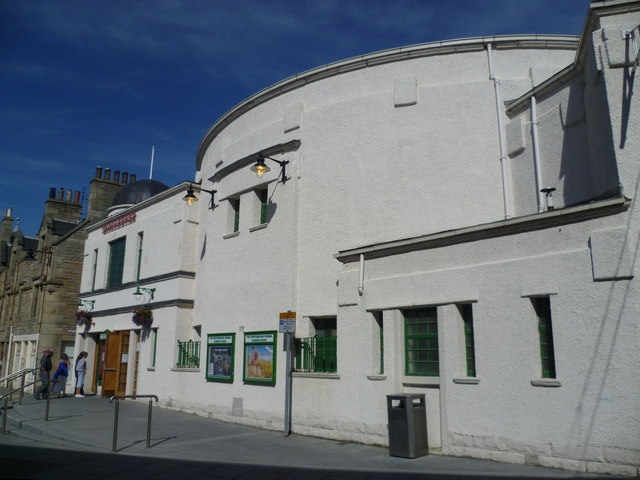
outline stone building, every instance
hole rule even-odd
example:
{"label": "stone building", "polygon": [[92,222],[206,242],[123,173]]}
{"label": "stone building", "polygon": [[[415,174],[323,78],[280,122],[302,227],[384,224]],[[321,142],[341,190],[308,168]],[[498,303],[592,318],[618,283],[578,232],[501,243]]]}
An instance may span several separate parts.
{"label": "stone building", "polygon": [[55,352],[54,361],[64,352],[72,359],[74,352],[75,314],[77,307],[87,225],[100,220],[106,216],[106,208],[120,189],[129,182],[128,174],[115,171],[112,179],[110,170],[97,167],[95,178],[91,179],[87,216],[82,218],[81,192],[51,188],[49,197],[46,201],[41,226],[35,237],[26,236],[19,230],[14,230],[14,220],[11,209],[7,210],[2,222],[0,241],[0,354],[3,375],[35,366],[43,349],[50,348]]}

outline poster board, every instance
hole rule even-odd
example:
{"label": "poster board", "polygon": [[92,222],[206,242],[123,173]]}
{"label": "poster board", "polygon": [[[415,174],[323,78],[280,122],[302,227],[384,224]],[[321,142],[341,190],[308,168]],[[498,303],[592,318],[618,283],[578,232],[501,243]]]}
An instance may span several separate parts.
{"label": "poster board", "polygon": [[207,335],[207,358],[206,379],[210,381],[233,383],[234,379],[235,338],[235,333],[227,333],[223,334],[211,334]]}
{"label": "poster board", "polygon": [[243,366],[243,379],[244,383],[275,385],[276,381],[277,339],[277,331],[245,332],[244,337]]}

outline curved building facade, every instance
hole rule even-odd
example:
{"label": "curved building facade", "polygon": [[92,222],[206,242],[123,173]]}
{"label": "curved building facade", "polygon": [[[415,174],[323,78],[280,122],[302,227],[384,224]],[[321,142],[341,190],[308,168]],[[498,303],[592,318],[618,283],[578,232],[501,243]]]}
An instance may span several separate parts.
{"label": "curved building facade", "polygon": [[[484,37],[412,46],[362,56],[301,73],[255,94],[228,112],[208,130],[197,151],[195,194],[206,199],[193,205],[190,233],[171,255],[188,245],[193,302],[175,324],[155,332],[165,355],[137,377],[138,387],[160,396],[166,405],[228,421],[337,439],[387,445],[387,394],[422,393],[426,400],[426,427],[430,452],[635,476],[640,462],[637,335],[638,327],[638,213],[633,205],[638,183],[639,119],[631,41],[639,35],[640,1],[593,2],[580,37],[540,36]],[[199,341],[198,366],[181,364],[175,340]],[[289,317],[296,317],[290,375],[284,329],[291,327]],[[259,177],[251,169],[259,161],[271,169]],[[152,347],[141,338],[140,354],[149,356]]]}

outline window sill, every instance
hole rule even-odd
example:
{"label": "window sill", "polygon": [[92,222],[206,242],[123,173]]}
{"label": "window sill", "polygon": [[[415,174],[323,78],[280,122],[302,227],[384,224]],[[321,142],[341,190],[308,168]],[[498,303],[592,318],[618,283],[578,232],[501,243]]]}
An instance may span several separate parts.
{"label": "window sill", "polygon": [[453,382],[457,384],[479,384],[480,382],[480,378],[476,377],[455,377],[457,378],[453,378]]}
{"label": "window sill", "polygon": [[423,376],[425,377],[418,376],[414,377],[408,376],[404,376],[402,379],[402,385],[408,387],[440,387],[440,377],[431,377]]}
{"label": "window sill", "polygon": [[240,232],[238,231],[231,233],[223,236],[223,239],[227,239],[239,236]]}
{"label": "window sill", "polygon": [[311,372],[292,372],[292,377],[297,377],[316,378],[339,379],[340,375],[336,373]]}
{"label": "window sill", "polygon": [[157,369],[153,366],[149,367],[147,367],[147,371],[154,371]]}
{"label": "window sill", "polygon": [[172,370],[170,371],[181,372],[200,372],[200,368],[186,368],[174,367],[170,369]]}
{"label": "window sill", "polygon": [[269,224],[267,223],[262,223],[264,224],[257,225],[253,227],[252,227],[248,230],[251,232],[259,230],[266,228]]}
{"label": "window sill", "polygon": [[542,379],[535,379],[531,380],[531,385],[537,387],[559,387],[561,386],[561,382],[559,380],[555,379],[550,379],[544,378]]}
{"label": "window sill", "polygon": [[386,380],[387,376],[383,374],[370,374],[366,377],[370,380],[378,381],[385,380]]}

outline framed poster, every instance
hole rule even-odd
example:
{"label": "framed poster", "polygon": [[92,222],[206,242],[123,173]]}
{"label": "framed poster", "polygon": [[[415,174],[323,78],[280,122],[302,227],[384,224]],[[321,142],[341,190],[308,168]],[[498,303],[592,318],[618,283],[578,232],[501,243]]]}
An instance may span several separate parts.
{"label": "framed poster", "polygon": [[276,351],[277,331],[246,332],[244,336],[244,346],[243,359],[244,357],[243,379],[244,383],[249,383],[275,385],[276,379]]}
{"label": "framed poster", "polygon": [[207,361],[206,380],[233,383],[234,377],[235,332],[225,334],[211,334],[207,335]]}

